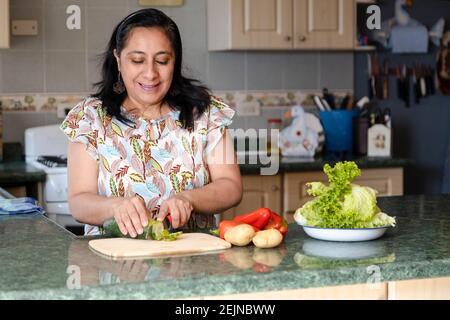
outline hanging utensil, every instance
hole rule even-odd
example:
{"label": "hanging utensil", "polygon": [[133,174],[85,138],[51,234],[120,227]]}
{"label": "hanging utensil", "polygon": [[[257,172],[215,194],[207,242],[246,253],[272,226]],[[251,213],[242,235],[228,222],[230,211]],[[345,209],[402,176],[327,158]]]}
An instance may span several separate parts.
{"label": "hanging utensil", "polygon": [[408,70],[408,69],[405,64],[404,67],[404,78],[405,96],[405,105],[408,109],[410,106],[410,76]]}
{"label": "hanging utensil", "polygon": [[389,97],[389,74],[388,59],[385,59],[384,63],[384,67],[382,79],[382,98],[384,99],[388,99]]}
{"label": "hanging utensil", "polygon": [[405,64],[403,64],[403,65],[400,72],[400,77],[398,81],[397,82],[398,88],[399,98],[405,102],[405,105],[408,109],[410,106],[410,96],[409,85],[410,77],[408,71],[408,70]]}
{"label": "hanging utensil", "polygon": [[432,68],[432,67],[428,67],[430,68],[430,78],[431,90],[431,94],[434,95],[436,94],[435,79],[435,69]]}
{"label": "hanging utensil", "polygon": [[373,73],[372,62],[372,58],[370,54],[367,54],[368,72],[368,80],[369,98],[372,99],[375,95],[375,85]]}
{"label": "hanging utensil", "polygon": [[416,66],[414,66],[412,71],[413,73],[413,88],[414,92],[415,104],[419,104],[420,102],[421,96],[420,87],[418,79],[418,67]]}
{"label": "hanging utensil", "polygon": [[383,114],[384,120],[383,118],[384,125],[385,125],[389,128],[391,128],[391,109],[389,108],[385,108]]}
{"label": "hanging utensil", "polygon": [[373,69],[375,80],[375,95],[378,99],[382,100],[384,99],[383,90],[384,92],[383,83],[383,77],[379,59],[378,60],[378,56],[375,56],[374,61]]}
{"label": "hanging utensil", "polygon": [[423,65],[421,65],[420,68],[420,88],[422,97],[426,97],[428,95],[427,90],[426,82],[425,78],[425,74]]}
{"label": "hanging utensil", "polygon": [[400,99],[402,99],[402,87],[401,72],[399,66],[395,67],[395,73],[397,85],[397,97]]}

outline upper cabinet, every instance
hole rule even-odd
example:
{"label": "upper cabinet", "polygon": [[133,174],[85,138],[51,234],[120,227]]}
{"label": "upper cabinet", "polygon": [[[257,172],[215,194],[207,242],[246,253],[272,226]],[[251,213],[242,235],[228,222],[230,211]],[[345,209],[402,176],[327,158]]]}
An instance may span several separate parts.
{"label": "upper cabinet", "polygon": [[208,45],[210,50],[245,49],[284,49],[292,47],[292,41],[293,25],[292,20],[293,4],[293,0],[208,0]]}
{"label": "upper cabinet", "polygon": [[294,47],[304,49],[353,49],[354,45],[355,5],[353,0],[294,0]]}
{"label": "upper cabinet", "polygon": [[264,50],[287,49],[354,49],[355,0],[208,0],[208,44],[209,50],[246,50],[259,49]]}
{"label": "upper cabinet", "polygon": [[9,7],[9,0],[0,0],[0,49],[3,48],[9,48],[10,46],[10,28]]}

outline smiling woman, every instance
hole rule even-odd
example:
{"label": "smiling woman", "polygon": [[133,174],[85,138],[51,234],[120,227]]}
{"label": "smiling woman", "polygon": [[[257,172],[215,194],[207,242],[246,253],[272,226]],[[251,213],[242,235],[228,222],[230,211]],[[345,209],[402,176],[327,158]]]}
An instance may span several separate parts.
{"label": "smiling woman", "polygon": [[87,224],[86,234],[98,234],[98,227],[111,219],[115,219],[122,233],[134,237],[142,233],[150,218],[164,219],[170,213],[173,227],[194,230],[216,228],[214,214],[224,211],[240,202],[242,195],[242,186],[240,174],[227,126],[231,124],[234,113],[232,109],[211,95],[208,90],[196,80],[182,76],[182,47],[180,33],[175,23],[161,11],[154,9],[142,9],[128,16],[115,28],[104,56],[101,81],[96,84],[98,91],[74,107],[60,127],[70,140],[68,153],[69,205],[72,215],[79,221]]}
{"label": "smiling woman", "polygon": [[[127,47],[119,55],[116,49],[113,49],[125,87],[121,90],[127,89],[127,96],[123,104],[127,110],[133,113],[142,110],[144,117],[152,119],[160,116],[170,111],[170,106],[166,103],[160,104],[163,100],[170,88],[174,72],[175,58],[171,45],[163,30],[156,28],[135,27],[130,33]],[[151,43],[147,39],[155,39]],[[159,114],[151,114],[151,112],[159,112]]]}

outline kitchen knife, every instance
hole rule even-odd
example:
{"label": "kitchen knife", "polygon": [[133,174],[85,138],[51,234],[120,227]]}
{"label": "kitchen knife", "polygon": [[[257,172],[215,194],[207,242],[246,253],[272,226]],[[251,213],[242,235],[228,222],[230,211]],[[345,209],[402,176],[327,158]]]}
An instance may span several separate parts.
{"label": "kitchen knife", "polygon": [[370,54],[367,54],[368,71],[368,82],[369,98],[372,99],[373,99],[375,90],[375,86],[372,68],[372,58]]}
{"label": "kitchen knife", "polygon": [[405,94],[404,99],[405,97],[405,105],[408,109],[410,106],[410,76],[406,67],[406,64],[405,66],[405,82],[404,80],[405,91],[404,89]]}
{"label": "kitchen knife", "polygon": [[430,67],[428,68],[429,74],[428,74],[430,93],[431,95],[435,95],[435,91],[434,74],[434,69]]}
{"label": "kitchen knife", "polygon": [[421,95],[419,85],[418,76],[418,72],[417,67],[414,67],[413,70],[413,85],[415,101],[416,104],[419,104],[420,102]]}
{"label": "kitchen knife", "polygon": [[386,58],[384,62],[384,67],[382,79],[382,98],[384,99],[388,99],[389,95],[389,70],[388,61]]}
{"label": "kitchen knife", "polygon": [[329,92],[327,88],[323,88],[323,99],[327,102],[331,109],[336,109],[335,98],[333,94],[329,93]]}
{"label": "kitchen knife", "polygon": [[319,110],[323,112],[326,111],[325,107],[323,105],[321,100],[319,96],[314,96],[313,99],[315,103],[315,104]]}
{"label": "kitchen knife", "polygon": [[332,111],[332,109],[330,105],[328,104],[327,100],[323,99],[321,99],[321,101],[323,105],[327,111]]}

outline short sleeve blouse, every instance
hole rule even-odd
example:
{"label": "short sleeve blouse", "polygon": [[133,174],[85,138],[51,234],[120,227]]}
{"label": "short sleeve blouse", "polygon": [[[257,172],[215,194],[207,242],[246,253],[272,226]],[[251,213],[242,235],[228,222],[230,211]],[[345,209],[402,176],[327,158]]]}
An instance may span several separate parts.
{"label": "short sleeve blouse", "polygon": [[[201,187],[211,182],[206,157],[222,138],[226,127],[231,124],[235,111],[218,99],[212,96],[210,107],[194,121],[194,128],[190,130],[184,129],[179,119],[180,111],[172,111],[158,119],[149,120],[129,115],[124,107],[121,113],[134,122],[132,126],[124,124],[113,117],[108,116],[100,99],[89,97],[78,104],[70,111],[61,125],[61,130],[66,134],[70,141],[83,143],[89,155],[99,163],[98,194],[107,197],[128,197],[139,196],[144,200],[152,215],[156,215],[162,202],[179,192]],[[214,227],[214,217],[210,215],[197,215],[193,213],[186,228],[193,229]],[[92,234],[98,233],[98,229],[88,226],[85,233]]]}

